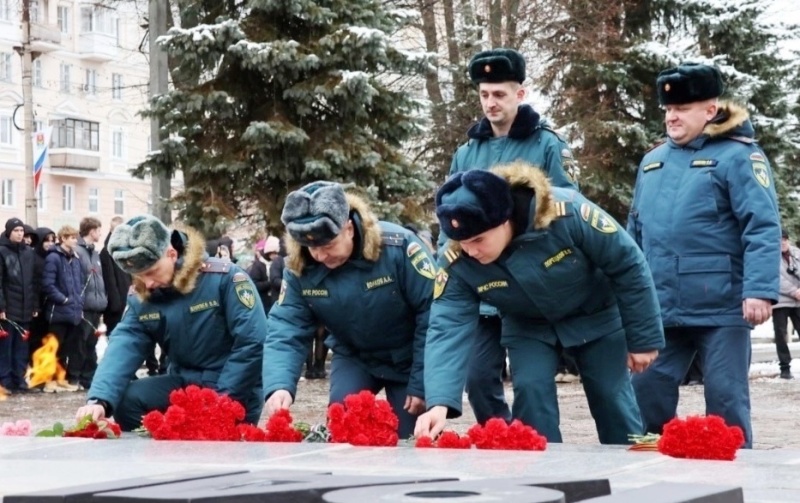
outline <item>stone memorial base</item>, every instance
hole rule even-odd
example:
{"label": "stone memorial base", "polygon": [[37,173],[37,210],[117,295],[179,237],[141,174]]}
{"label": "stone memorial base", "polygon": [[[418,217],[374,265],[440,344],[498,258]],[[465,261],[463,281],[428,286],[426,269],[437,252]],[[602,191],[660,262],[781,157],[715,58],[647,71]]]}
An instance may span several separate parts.
{"label": "stone memorial base", "polygon": [[543,452],[354,447],[342,444],[299,444],[159,441],[125,438],[118,440],[94,440],[71,438],[0,437],[0,499],[5,503],[42,502],[102,503],[199,502],[261,503],[282,502],[380,502],[393,503],[446,501],[450,503],[508,502],[531,503],[557,502],[626,503],[749,503],[800,502],[800,450],[740,451],[735,461],[678,460],[653,452],[631,452],[620,446],[584,446],[552,444]]}

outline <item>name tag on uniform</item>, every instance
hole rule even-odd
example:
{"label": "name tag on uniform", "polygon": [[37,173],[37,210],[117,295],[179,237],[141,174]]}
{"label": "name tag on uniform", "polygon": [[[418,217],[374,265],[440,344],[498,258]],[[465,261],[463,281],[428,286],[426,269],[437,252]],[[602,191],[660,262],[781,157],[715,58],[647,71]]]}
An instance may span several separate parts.
{"label": "name tag on uniform", "polygon": [[206,310],[214,308],[219,306],[218,300],[208,300],[210,301],[205,301],[192,305],[189,309],[190,313],[195,313]]}
{"label": "name tag on uniform", "polygon": [[369,290],[391,284],[395,282],[395,279],[390,275],[386,275],[381,277],[366,281],[365,284],[365,290]]}
{"label": "name tag on uniform", "polygon": [[140,322],[149,321],[156,321],[160,320],[161,316],[160,317],[160,312],[150,312],[148,313],[144,313],[139,315],[138,319]]}
{"label": "name tag on uniform", "polygon": [[329,291],[326,289],[303,289],[301,293],[303,297],[329,297]]}
{"label": "name tag on uniform", "polygon": [[501,288],[506,288],[509,286],[507,280],[495,280],[497,281],[492,281],[479,286],[478,286],[477,290],[479,294],[484,293],[491,290]]}
{"label": "name tag on uniform", "polygon": [[550,257],[543,262],[543,266],[546,268],[549,268],[558,263],[568,256],[574,253],[572,249],[566,248],[568,249],[563,249],[558,252],[554,255]]}
{"label": "name tag on uniform", "polygon": [[700,159],[691,161],[691,168],[713,167],[717,166],[718,162],[717,160],[709,159]]}
{"label": "name tag on uniform", "polygon": [[663,166],[663,162],[653,162],[643,166],[642,170],[643,172],[647,172],[652,170],[661,169]]}

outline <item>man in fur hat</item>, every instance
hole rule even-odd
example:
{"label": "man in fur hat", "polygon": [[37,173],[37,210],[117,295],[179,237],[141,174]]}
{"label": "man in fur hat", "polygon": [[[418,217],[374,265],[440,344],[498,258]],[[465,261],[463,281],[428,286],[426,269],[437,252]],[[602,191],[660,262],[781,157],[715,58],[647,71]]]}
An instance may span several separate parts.
{"label": "man in fur hat", "polygon": [[655,359],[664,342],[655,289],[642,252],[612,218],[573,189],[553,188],[544,173],[522,162],[485,170],[474,170],[452,176],[436,194],[436,214],[442,228],[452,239],[441,255],[425,351],[425,391],[429,411],[418,418],[415,435],[435,435],[443,430],[447,418],[460,416],[471,339],[479,319],[479,307],[482,302],[497,306],[502,316],[502,345],[507,349],[513,371],[513,417],[534,428],[551,442],[561,442],[556,386],[553,379],[562,349],[575,358],[583,376],[583,384],[601,444],[625,444],[629,435],[643,433],[629,372],[642,372]]}
{"label": "man in fur hat", "polygon": [[[522,55],[514,49],[498,48],[477,53],[469,62],[469,77],[478,90],[484,117],[466,132],[469,140],[459,147],[452,160],[450,175],[474,169],[487,170],[498,164],[519,161],[524,161],[544,171],[554,186],[577,188],[575,165],[572,154],[567,144],[529,104],[525,103],[526,89],[523,85],[526,75],[526,64]],[[468,398],[477,420],[480,424],[493,417],[501,417],[509,421],[511,415],[505,396],[502,375],[506,360],[501,343],[501,322],[495,307],[484,303],[474,340],[474,349],[467,381]],[[439,243],[441,250],[448,235],[441,233]]]}
{"label": "man in fur hat", "polygon": [[695,354],[699,353],[705,387],[706,413],[722,416],[728,424],[743,428],[747,448],[752,446],[748,374],[751,353],[750,329],[768,319],[779,292],[780,222],[773,179],[767,158],[754,139],[754,129],[743,106],[717,101],[724,88],[719,70],[704,64],[685,64],[661,72],[657,79],[658,98],[666,113],[667,141],[645,154],[638,173],[627,229],[645,253],[657,288],[666,337],[666,347],[651,369],[633,380],[646,431],[661,433],[663,425],[676,415],[678,388]]}
{"label": "man in fur hat", "polygon": [[[116,327],[108,348],[98,368],[89,391],[87,404],[77,411],[78,419],[90,413],[95,419],[112,415],[125,432],[137,428],[143,415],[153,410],[165,411],[169,404],[169,392],[192,384],[211,388],[240,402],[246,409],[246,422],[257,423],[263,407],[261,374],[263,343],[266,330],[266,319],[256,290],[248,275],[233,263],[208,257],[203,237],[193,229],[171,230],[153,216],[139,216],[115,228],[107,246],[114,261],[126,272],[132,275],[135,294],[130,295],[123,318]],[[168,353],[168,374],[130,381],[148,352],[154,340]]]}
{"label": "man in fur hat", "polygon": [[428,249],[409,229],[377,219],[364,200],[353,194],[346,194],[339,184],[321,181],[309,184],[288,195],[281,218],[287,229],[285,270],[279,298],[269,313],[268,331],[264,351],[264,379],[267,413],[271,414],[293,403],[302,366],[318,326],[325,326],[330,334],[326,340],[333,353],[330,378],[330,403],[342,403],[347,395],[367,389],[375,393],[383,389],[399,421],[398,436],[403,439],[412,433],[416,416],[425,410],[423,379],[423,354],[436,266]]}

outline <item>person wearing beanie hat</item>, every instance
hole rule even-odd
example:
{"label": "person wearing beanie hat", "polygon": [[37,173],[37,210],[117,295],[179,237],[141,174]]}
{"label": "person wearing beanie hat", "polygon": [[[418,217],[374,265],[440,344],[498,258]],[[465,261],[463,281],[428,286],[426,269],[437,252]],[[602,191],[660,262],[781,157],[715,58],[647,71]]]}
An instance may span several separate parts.
{"label": "person wearing beanie hat", "polygon": [[[484,116],[479,122],[471,126],[467,133],[468,141],[458,148],[451,162],[450,175],[475,169],[486,170],[495,165],[521,160],[538,167],[545,172],[556,187],[577,188],[577,169],[569,146],[529,104],[525,103],[526,90],[523,84],[526,77],[525,59],[518,51],[508,48],[497,48],[475,53],[468,66],[469,76],[478,91]],[[493,416],[511,420],[511,412],[506,402],[502,377],[506,362],[506,355],[500,343],[501,323],[495,308],[485,303],[478,326],[479,335],[474,338],[475,343],[467,384],[469,401],[478,422],[482,424]],[[446,232],[440,232],[437,249],[442,249],[447,238]]]}
{"label": "person wearing beanie hat", "polygon": [[5,230],[0,237],[0,328],[6,335],[0,337],[0,385],[11,393],[28,391],[25,375],[28,361],[29,351],[26,333],[35,317],[39,315],[39,280],[35,276],[35,254],[32,248],[23,242],[24,224],[19,218],[10,218],[5,225]]}
{"label": "person wearing beanie hat", "polygon": [[[200,233],[190,228],[170,229],[154,216],[145,215],[136,217],[116,226],[106,246],[111,257],[122,270],[132,275],[134,295],[130,295],[124,315],[114,330],[112,341],[99,365],[87,394],[87,404],[77,410],[76,419],[90,414],[95,420],[112,415],[124,432],[140,427],[142,416],[153,410],[166,411],[171,391],[193,384],[210,388],[239,402],[245,409],[245,422],[257,424],[263,408],[261,373],[264,336],[266,332],[266,318],[254,285],[246,272],[231,262],[209,257],[205,250],[205,241]],[[131,381],[131,378],[149,353],[154,340],[167,352],[168,369],[166,374]]]}
{"label": "person wearing beanie hat", "polygon": [[640,163],[628,220],[628,230],[646,254],[659,297],[667,344],[654,366],[633,380],[647,432],[660,433],[664,424],[675,416],[678,403],[678,388],[697,352],[705,386],[706,413],[722,416],[727,424],[742,427],[747,448],[752,446],[749,391],[750,329],[770,318],[772,306],[779,298],[779,279],[774,266],[780,262],[780,220],[773,177],[767,156],[756,142],[754,129],[745,106],[719,100],[725,88],[719,69],[707,64],[685,63],[661,72],[655,80],[658,103],[665,109],[666,141],[647,152]]}
{"label": "person wearing beanie hat", "polygon": [[454,174],[436,193],[436,214],[442,230],[452,239],[440,255],[425,351],[425,397],[429,410],[418,419],[414,435],[435,436],[443,430],[447,418],[462,414],[462,396],[471,349],[469,343],[479,321],[481,302],[496,306],[502,314],[503,345],[507,349],[513,375],[513,417],[534,428],[550,442],[561,442],[556,386],[553,378],[562,350],[574,357],[583,377],[583,385],[601,444],[629,444],[629,435],[644,433],[629,374],[644,371],[655,359],[664,342],[656,292],[642,252],[614,219],[573,189],[552,187],[543,171],[521,162],[495,167],[491,171],[477,170]]}
{"label": "person wearing beanie hat", "polygon": [[287,195],[281,218],[286,228],[285,242],[287,253],[280,296],[268,315],[268,330],[264,350],[264,387],[268,415],[290,407],[295,400],[298,380],[310,345],[320,327],[328,329],[327,345],[333,352],[330,377],[330,403],[343,403],[346,396],[366,389],[376,393],[382,389],[399,420],[397,435],[406,439],[413,430],[416,416],[425,410],[423,379],[423,355],[435,274],[435,263],[428,249],[414,233],[398,225],[378,220],[365,200],[354,194],[346,194],[340,184],[318,180]]}

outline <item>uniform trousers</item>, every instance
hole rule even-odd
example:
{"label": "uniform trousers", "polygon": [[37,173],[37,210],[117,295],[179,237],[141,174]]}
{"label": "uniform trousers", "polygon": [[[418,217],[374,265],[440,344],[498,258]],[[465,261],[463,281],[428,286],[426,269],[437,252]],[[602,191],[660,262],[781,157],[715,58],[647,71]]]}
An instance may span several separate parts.
{"label": "uniform trousers", "polygon": [[666,346],[648,370],[633,377],[633,383],[646,432],[661,433],[664,425],[676,416],[679,393],[679,386],[691,363],[695,353],[699,353],[703,376],[706,413],[721,416],[727,424],[741,427],[745,437],[745,448],[752,448],[752,433],[750,411],[749,378],[749,368],[751,357],[750,329],[746,327],[670,327],[665,329]]}
{"label": "uniform trousers", "polygon": [[[580,369],[582,382],[592,416],[595,422],[599,440],[603,444],[629,444],[629,435],[643,433],[639,409],[636,402],[627,363],[627,346],[624,332],[620,330],[584,344],[564,349],[575,361]],[[512,411],[513,417],[534,428],[551,442],[562,442],[556,384],[553,378],[558,366],[562,348],[560,344],[553,345],[531,336],[503,337],[503,344],[507,348],[513,372],[514,401]]]}
{"label": "uniform trousers", "polygon": [[[502,375],[505,366],[506,350],[501,344],[501,333],[502,323],[499,316],[490,316],[480,315],[477,332],[473,339],[473,346],[469,362],[466,388],[469,402],[478,423],[483,424],[491,418],[499,417],[509,422],[511,421],[511,412],[506,400]],[[511,372],[517,372],[512,363]],[[512,380],[516,377],[515,373]]]}

